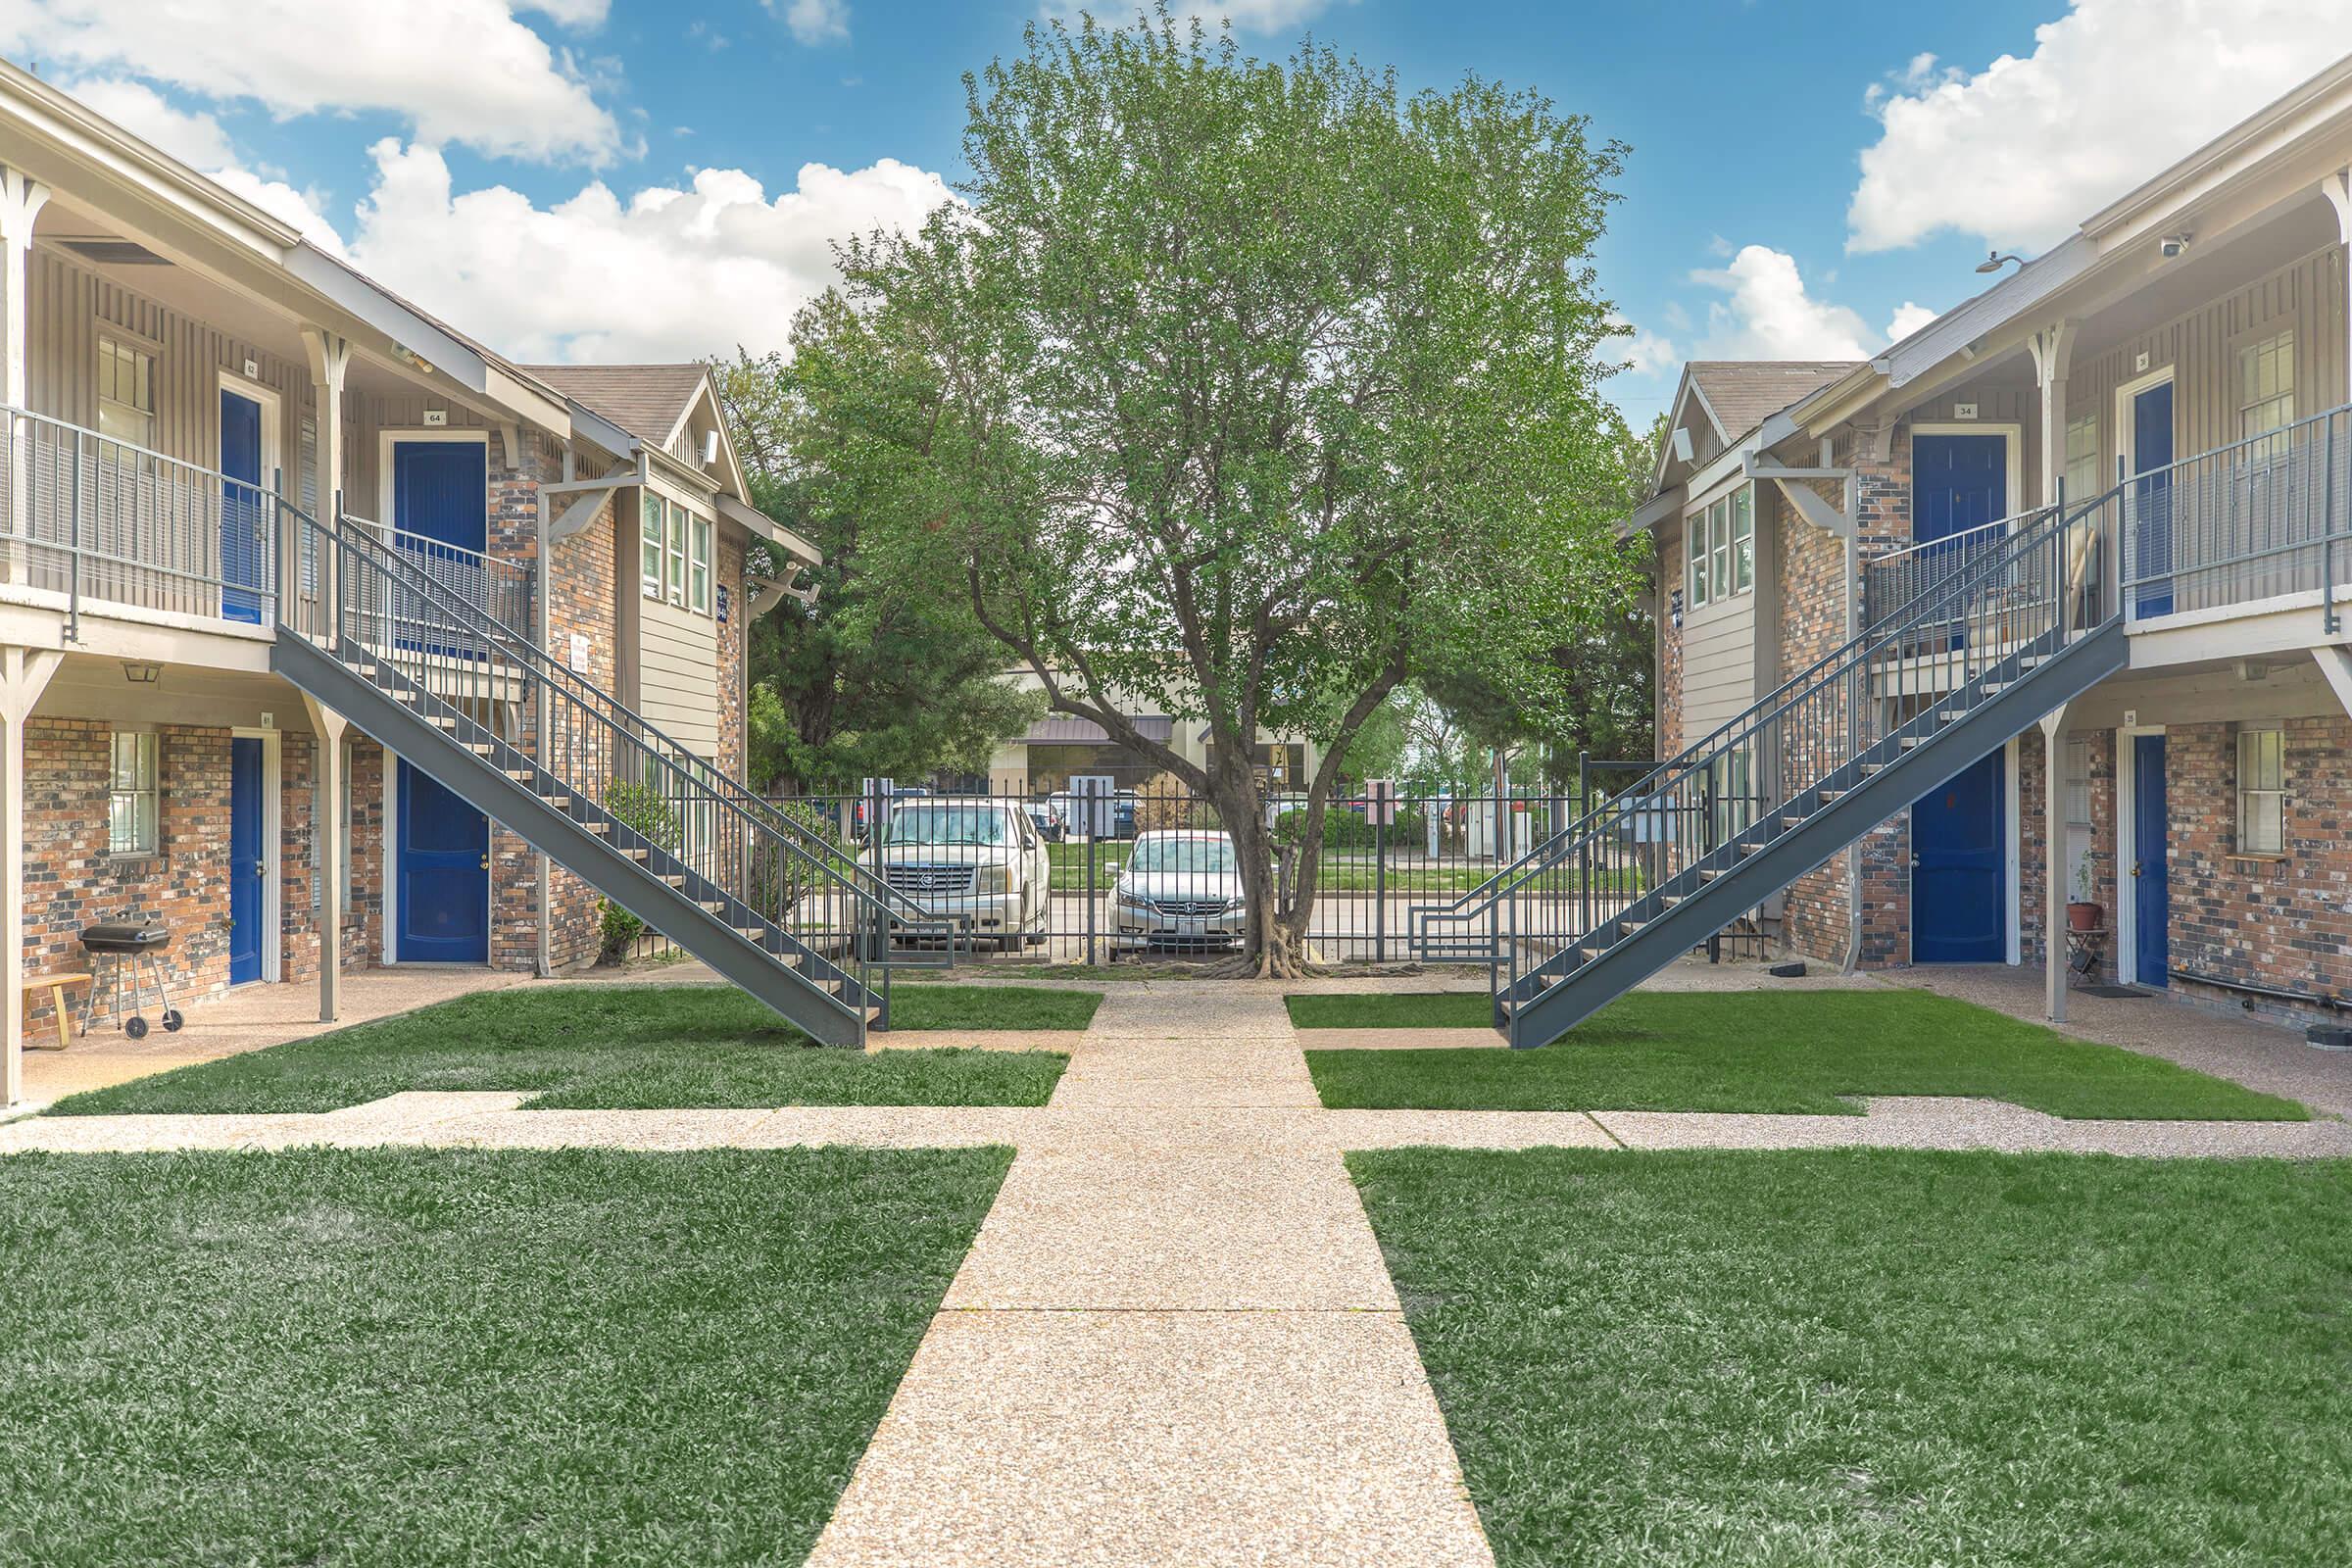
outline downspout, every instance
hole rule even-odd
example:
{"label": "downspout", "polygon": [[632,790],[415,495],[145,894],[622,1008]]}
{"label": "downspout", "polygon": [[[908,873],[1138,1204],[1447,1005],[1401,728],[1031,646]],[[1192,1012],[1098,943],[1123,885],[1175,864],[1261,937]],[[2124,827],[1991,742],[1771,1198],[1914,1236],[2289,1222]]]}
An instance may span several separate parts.
{"label": "downspout", "polygon": [[[1850,471],[1844,482],[1843,509],[1849,521],[1843,536],[1845,606],[1844,622],[1845,642],[1850,645],[1859,632],[1858,594],[1860,550],[1859,545],[1858,475]],[[1862,938],[1861,838],[1847,846],[1848,940],[1840,970],[1848,976],[1858,971]],[[1826,466],[1830,465],[1831,443],[1826,437],[1823,442],[1822,463]],[[1848,715],[1849,729],[1857,715]]]}

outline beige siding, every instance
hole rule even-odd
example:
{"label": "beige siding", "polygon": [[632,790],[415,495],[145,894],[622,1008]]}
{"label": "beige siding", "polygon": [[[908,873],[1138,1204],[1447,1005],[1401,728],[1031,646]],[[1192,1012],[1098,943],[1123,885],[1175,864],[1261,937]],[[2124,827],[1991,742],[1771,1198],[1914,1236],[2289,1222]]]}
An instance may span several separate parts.
{"label": "beige siding", "polygon": [[1750,707],[1755,699],[1756,636],[1756,594],[1751,592],[1687,614],[1683,629],[1682,732],[1687,746]]}
{"label": "beige siding", "polygon": [[310,389],[307,370],[96,274],[60,252],[36,246],[28,264],[28,394],[33,411],[87,428],[97,425],[97,339],[108,328],[155,357],[156,451],[210,469],[219,466],[219,373],[224,369],[242,379],[245,360],[256,362],[258,382],[279,395],[278,450],[265,453],[264,466],[285,468],[288,492],[295,490],[292,468],[297,459],[300,421],[309,413]]}
{"label": "beige siding", "polygon": [[639,685],[644,715],[664,732],[702,756],[716,760],[718,735],[717,651],[714,620],[663,603],[643,599],[640,609],[640,653]]}

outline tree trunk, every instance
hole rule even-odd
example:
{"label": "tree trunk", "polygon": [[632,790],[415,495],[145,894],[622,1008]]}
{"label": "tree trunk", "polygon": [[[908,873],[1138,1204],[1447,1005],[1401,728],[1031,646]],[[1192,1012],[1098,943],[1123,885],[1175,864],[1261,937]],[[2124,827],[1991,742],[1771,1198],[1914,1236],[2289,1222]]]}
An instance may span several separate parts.
{"label": "tree trunk", "polygon": [[[1313,974],[1314,959],[1307,938],[1313,888],[1312,858],[1315,845],[1303,842],[1297,847],[1298,876],[1289,901],[1284,901],[1280,875],[1282,857],[1266,819],[1263,797],[1245,757],[1238,770],[1224,764],[1210,780],[1209,798],[1234,844],[1240,877],[1249,905],[1244,945],[1239,956],[1211,967],[1213,974],[1270,979],[1301,979]],[[1319,817],[1312,837],[1320,840]],[[1238,748],[1219,748],[1227,754]]]}

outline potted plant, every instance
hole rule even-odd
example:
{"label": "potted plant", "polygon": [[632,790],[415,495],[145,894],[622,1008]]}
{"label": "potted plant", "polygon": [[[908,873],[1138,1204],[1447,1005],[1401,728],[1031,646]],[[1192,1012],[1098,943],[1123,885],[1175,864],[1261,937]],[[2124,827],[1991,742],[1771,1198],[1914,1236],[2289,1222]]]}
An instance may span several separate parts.
{"label": "potted plant", "polygon": [[2066,906],[2070,929],[2079,932],[2101,930],[2103,923],[2103,907],[2092,899],[2092,877],[2089,859],[2086,856],[2078,866],[2076,881],[2076,898]]}

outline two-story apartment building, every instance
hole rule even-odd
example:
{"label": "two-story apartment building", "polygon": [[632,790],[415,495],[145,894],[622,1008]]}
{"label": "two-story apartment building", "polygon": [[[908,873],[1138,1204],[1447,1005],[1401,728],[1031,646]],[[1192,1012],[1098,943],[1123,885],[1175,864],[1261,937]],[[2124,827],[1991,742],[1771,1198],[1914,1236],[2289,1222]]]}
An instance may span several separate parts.
{"label": "two-story apartment building", "polygon": [[[1656,539],[1658,736],[1669,766],[1647,790],[1698,803],[1674,863],[1695,871],[1628,919],[1636,930],[1769,850],[1781,871],[1740,892],[1793,953],[1862,965],[2042,962],[2057,1011],[2061,959],[2139,987],[2307,1017],[2352,991],[2352,313],[2346,312],[2352,191],[2352,60],[2345,60],[2082,220],[2075,233],[1983,291],[1870,361],[1850,363],[1695,363],[1685,368],[1652,497],[1626,524]],[[1896,775],[1908,778],[1900,810],[1831,820]]]}
{"label": "two-story apartment building", "polygon": [[153,918],[172,932],[165,962],[177,1001],[255,983],[318,980],[326,1018],[343,967],[419,962],[556,968],[595,956],[597,899],[612,896],[708,945],[758,923],[732,905],[760,830],[742,825],[746,623],[771,606],[810,549],[753,510],[708,376],[701,366],[517,366],[371,282],[284,224],[10,65],[0,66],[0,940],[5,1095],[17,1099],[18,1050],[48,1004],[25,1005],[26,979],[86,966],[78,932],[104,918]]}

